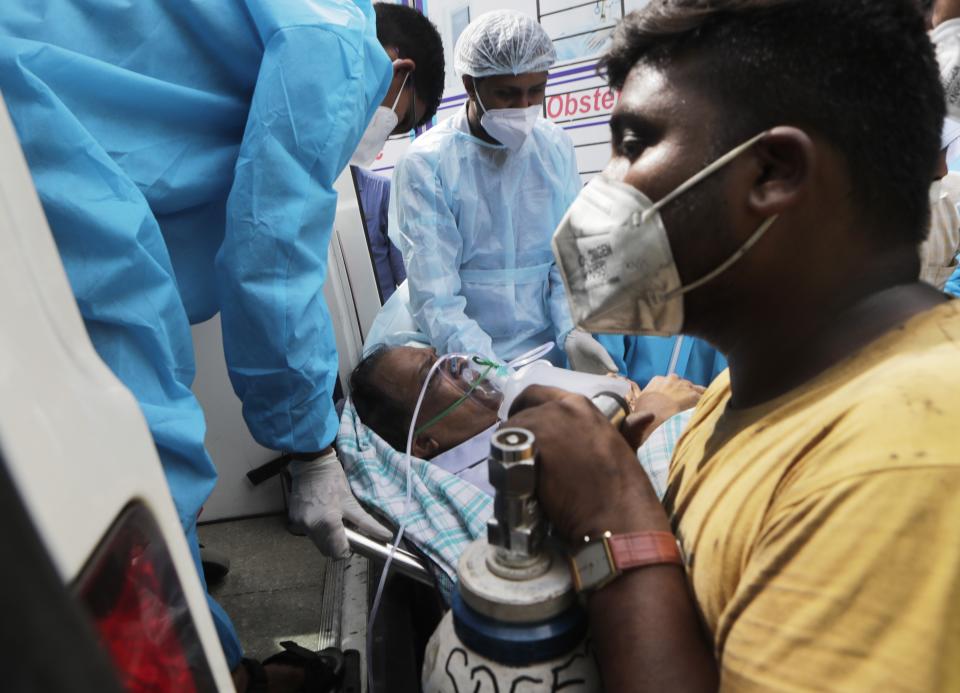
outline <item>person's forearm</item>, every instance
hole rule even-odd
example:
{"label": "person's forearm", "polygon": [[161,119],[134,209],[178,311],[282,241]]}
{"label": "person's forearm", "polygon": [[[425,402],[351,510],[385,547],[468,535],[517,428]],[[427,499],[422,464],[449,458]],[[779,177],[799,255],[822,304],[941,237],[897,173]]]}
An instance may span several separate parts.
{"label": "person's forearm", "polygon": [[426,335],[432,345],[441,353],[472,353],[496,360],[497,356],[493,350],[492,339],[479,325],[477,321],[467,316],[464,310],[458,304],[459,295],[420,293],[414,280],[410,280],[408,284],[410,291],[411,313],[420,330]]}
{"label": "person's forearm", "polygon": [[936,0],[934,4],[932,19],[932,23],[934,27],[948,20],[953,19],[960,18],[960,0]]}
{"label": "person's forearm", "polygon": [[590,598],[589,607],[591,630],[606,690],[627,693],[646,691],[715,691],[717,687],[717,669],[711,646],[704,636],[688,587],[685,572],[681,566],[664,565],[644,567],[625,573]]}
{"label": "person's forearm", "polygon": [[565,340],[574,327],[564,286],[557,267],[552,266],[549,277],[549,289],[550,293],[549,304],[550,315],[553,322],[557,345],[562,349]]}
{"label": "person's forearm", "polygon": [[[588,608],[592,634],[606,690],[627,693],[651,691],[712,691],[717,689],[718,674],[712,646],[702,629],[684,569],[675,565],[658,565],[629,570],[589,597]],[[619,513],[617,520],[609,519],[605,527],[615,533],[646,531],[671,531],[666,515],[651,489],[633,495],[636,500],[629,513]],[[606,530],[598,524],[592,531],[596,534]]]}

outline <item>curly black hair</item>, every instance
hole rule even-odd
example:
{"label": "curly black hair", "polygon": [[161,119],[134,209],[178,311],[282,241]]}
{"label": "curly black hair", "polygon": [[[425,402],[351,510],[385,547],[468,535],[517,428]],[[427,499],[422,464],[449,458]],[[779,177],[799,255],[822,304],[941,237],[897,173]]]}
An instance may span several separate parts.
{"label": "curly black hair", "polygon": [[441,36],[433,23],[417,10],[406,6],[377,1],[374,5],[377,19],[377,37],[382,46],[396,48],[400,58],[413,60],[416,65],[414,76],[414,88],[417,95],[428,107],[415,125],[420,126],[431,120],[439,107],[445,84],[445,60]]}
{"label": "curly black hair", "polygon": [[945,106],[936,59],[916,0],[654,0],[643,9],[630,14],[618,25],[611,47],[598,67],[613,88],[620,90],[637,62],[662,67],[684,58],[696,61],[698,87],[718,105],[720,120],[715,126],[717,151],[723,151],[765,129],[779,125],[793,125],[823,136],[846,160],[854,199],[863,220],[883,243],[917,243],[925,237],[929,221],[928,190],[936,168]]}

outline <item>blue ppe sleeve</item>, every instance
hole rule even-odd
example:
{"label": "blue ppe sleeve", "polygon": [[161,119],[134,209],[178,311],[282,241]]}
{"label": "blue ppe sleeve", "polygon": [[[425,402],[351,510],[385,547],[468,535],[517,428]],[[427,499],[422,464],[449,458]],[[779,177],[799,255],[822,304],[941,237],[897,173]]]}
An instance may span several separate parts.
{"label": "blue ppe sleeve", "polygon": [[567,300],[565,287],[558,268],[554,263],[549,273],[550,307],[551,316],[555,330],[557,348],[562,350],[567,337],[574,327]]}
{"label": "blue ppe sleeve", "polygon": [[242,401],[244,417],[253,436],[262,445],[276,450],[317,451],[329,445],[336,435],[337,419],[332,400],[338,367],[334,333],[322,290],[336,208],[335,180],[344,169],[374,110],[383,98],[392,75],[387,54],[371,55],[369,46],[342,27],[301,26],[279,30],[267,41],[227,205],[227,231],[217,261],[225,354],[233,387]]}
{"label": "blue ppe sleeve", "polygon": [[[462,262],[463,242],[454,216],[446,201],[440,180],[428,161],[412,152],[399,161],[395,169],[393,192],[391,199],[391,232],[395,233],[405,262],[410,296],[410,311],[417,325],[439,353],[474,353],[498,361],[489,335],[472,319],[466,316],[466,300],[461,294],[461,280],[458,272]],[[482,310],[484,306],[472,306],[474,311]]]}
{"label": "blue ppe sleeve", "polygon": [[[179,519],[184,530],[202,585],[203,579],[196,539],[196,518],[216,482],[216,471],[204,447],[205,419],[191,388],[195,368],[190,328],[160,227],[141,191],[42,80],[28,69],[29,58],[17,70],[0,50],[0,84],[86,328],[92,342],[100,357],[135,397],[150,429]],[[207,593],[208,605],[230,668],[239,665],[242,651],[236,632],[224,610]],[[55,56],[55,50],[49,49],[36,55]]]}
{"label": "blue ppe sleeve", "polygon": [[[550,272],[550,312],[555,331],[558,348],[563,349],[566,338],[574,326],[573,324],[565,289],[558,267],[554,264]],[[582,182],[577,165],[575,149],[569,137],[561,130],[563,145],[559,148],[563,151],[566,167],[566,174],[564,178],[566,185],[562,199],[563,203],[562,216],[580,193],[582,186]]]}
{"label": "blue ppe sleeve", "polygon": [[38,74],[60,66],[57,49],[6,38],[0,44],[0,84],[68,278],[93,346],[106,364],[135,397],[153,437],[182,527],[190,527],[215,484],[216,472],[204,447],[205,421],[199,404],[191,390],[195,367],[190,329],[161,230],[142,192]]}
{"label": "blue ppe sleeve", "polygon": [[607,352],[616,365],[620,375],[635,380],[642,388],[644,384],[632,377],[626,365],[627,336],[616,334],[594,334],[593,336],[597,339]]}
{"label": "blue ppe sleeve", "polygon": [[[616,364],[620,374],[645,387],[654,376],[666,376],[678,337],[670,337],[606,334],[595,334],[595,338],[602,344]],[[703,340],[685,335],[676,374],[699,385],[706,386],[727,367],[726,360],[720,352]]]}
{"label": "blue ppe sleeve", "polygon": [[[960,266],[954,272],[948,280],[944,288],[945,292],[955,297],[960,297]],[[960,259],[960,255],[957,255],[958,259]]]}

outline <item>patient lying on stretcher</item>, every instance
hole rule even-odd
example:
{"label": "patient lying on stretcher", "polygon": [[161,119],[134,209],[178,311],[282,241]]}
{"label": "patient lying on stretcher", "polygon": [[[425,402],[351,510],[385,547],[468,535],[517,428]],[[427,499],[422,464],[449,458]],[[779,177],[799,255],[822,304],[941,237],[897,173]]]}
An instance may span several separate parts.
{"label": "patient lying on stretcher", "polygon": [[[412,347],[384,347],[368,354],[351,376],[351,398],[345,403],[337,439],[337,448],[353,492],[363,504],[396,525],[406,523],[405,536],[432,561],[441,591],[448,597],[458,558],[469,542],[483,535],[493,506],[484,462],[489,451],[489,436],[498,424],[498,396],[488,388],[477,388],[464,397],[476,378],[476,369],[463,360],[442,364],[443,373],[432,377],[418,419],[418,433],[414,436],[409,469],[411,483],[408,487],[405,450],[410,421],[422,384],[438,356],[432,349]],[[669,455],[703,389],[673,376],[656,380],[634,399],[633,407],[654,410],[656,430],[637,452],[659,495],[665,492]]]}
{"label": "patient lying on stretcher", "polygon": [[[488,435],[481,435],[497,426],[502,394],[494,386],[476,386],[483,368],[463,357],[446,360],[431,380],[425,394],[412,443],[412,455],[422,459],[450,458],[450,451],[477,437],[477,460],[486,457]],[[358,415],[363,422],[397,450],[405,451],[411,417],[424,382],[438,357],[434,349],[411,347],[381,347],[370,354],[358,365],[351,377],[351,396]],[[647,412],[655,415],[648,431],[653,430],[670,417],[695,405],[704,388],[677,377],[655,377],[643,392],[632,382],[631,394],[627,398],[633,412]],[[485,472],[480,468],[473,483],[484,480]],[[454,474],[462,469],[447,468]]]}

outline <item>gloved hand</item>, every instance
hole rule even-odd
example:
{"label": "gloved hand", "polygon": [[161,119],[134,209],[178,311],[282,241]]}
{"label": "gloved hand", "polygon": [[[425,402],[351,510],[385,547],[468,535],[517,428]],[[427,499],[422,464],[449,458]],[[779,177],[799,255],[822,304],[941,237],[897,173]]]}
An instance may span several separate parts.
{"label": "gloved hand", "polygon": [[292,488],[289,503],[289,516],[292,521],[302,526],[312,541],[323,554],[331,558],[347,558],[351,553],[342,521],[347,520],[366,536],[385,541],[390,539],[392,534],[364,510],[353,495],[335,451],[313,460],[291,460],[289,468],[292,478]]}
{"label": "gloved hand", "polygon": [[617,372],[617,366],[603,346],[589,333],[576,327],[569,333],[564,342],[564,348],[572,369],[581,372],[605,375],[611,372]]}

